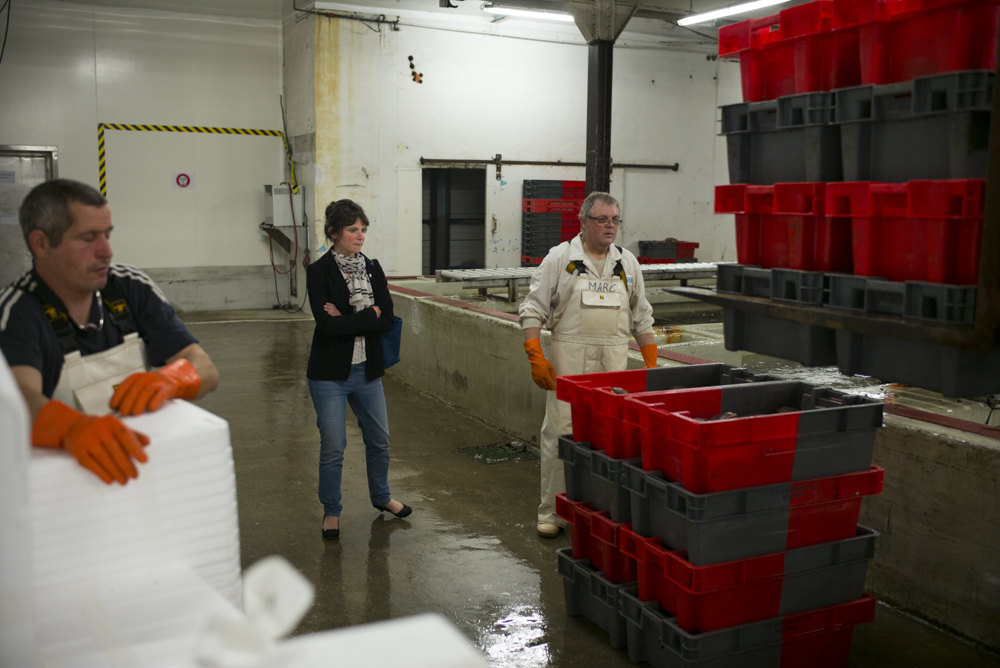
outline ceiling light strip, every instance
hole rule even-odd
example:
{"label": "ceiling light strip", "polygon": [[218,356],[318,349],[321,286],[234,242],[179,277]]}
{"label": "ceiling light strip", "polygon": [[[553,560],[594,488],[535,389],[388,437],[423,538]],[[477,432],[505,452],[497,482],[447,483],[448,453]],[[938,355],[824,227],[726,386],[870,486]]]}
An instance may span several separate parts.
{"label": "ceiling light strip", "polygon": [[535,11],[497,6],[492,4],[485,4],[480,8],[485,12],[499,15],[540,20],[548,20],[570,22],[574,20],[570,14],[541,11]]}
{"label": "ceiling light strip", "polygon": [[677,21],[678,25],[686,26],[709,21],[737,14],[746,13],[787,2],[790,0],[756,0],[756,1],[737,5],[705,13],[698,14],[681,19]]}

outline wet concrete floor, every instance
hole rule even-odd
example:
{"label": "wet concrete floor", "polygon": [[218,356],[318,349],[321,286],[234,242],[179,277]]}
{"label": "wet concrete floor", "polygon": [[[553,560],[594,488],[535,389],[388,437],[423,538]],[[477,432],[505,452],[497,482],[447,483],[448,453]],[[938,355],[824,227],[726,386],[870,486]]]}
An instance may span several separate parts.
{"label": "wet concrete floor", "polygon": [[[392,441],[389,479],[393,497],[414,507],[413,515],[402,521],[373,509],[368,498],[361,432],[349,416],[340,540],[324,541],[321,537],[322,510],[316,495],[319,439],[304,373],[314,324],[300,313],[192,313],[183,316],[221,371],[221,388],[198,404],[230,421],[236,470],[243,567],[273,553],[287,557],[315,586],[317,599],[295,633],[305,633],[429,612],[444,614],[499,668],[630,666],[625,650],[611,649],[606,634],[585,619],[566,616],[562,578],[555,570],[555,549],[571,545],[568,536],[543,540],[534,533],[539,477],[538,461],[484,464],[456,451],[461,448],[494,444],[510,438],[459,411],[387,376],[384,381]],[[850,662],[853,667],[1000,666],[1000,657],[880,605],[874,623],[857,627]]]}

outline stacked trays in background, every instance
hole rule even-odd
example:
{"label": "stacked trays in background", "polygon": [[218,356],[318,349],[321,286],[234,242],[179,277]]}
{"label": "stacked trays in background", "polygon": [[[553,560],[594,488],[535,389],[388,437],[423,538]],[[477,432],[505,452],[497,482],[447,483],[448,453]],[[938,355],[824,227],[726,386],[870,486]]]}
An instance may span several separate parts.
{"label": "stacked trays in background", "polygon": [[883,469],[871,465],[875,435],[882,422],[882,404],[871,399],[750,372],[721,363],[559,377],[556,396],[572,406],[573,434],[560,438],[558,455],[564,464],[567,493],[556,496],[557,513],[570,524],[572,547],[557,550],[558,570],[563,577],[567,614],[583,616],[607,632],[613,648],[627,647],[629,659],[660,668],[682,666],[775,667],[793,665],[846,666],[855,625],[873,620],[876,600],[862,591],[869,561],[874,557],[876,531],[857,525],[862,497],[882,492]]}
{"label": "stacked trays in background", "polygon": [[[1000,13],[1000,0],[821,0],[720,28],[719,56],[739,58],[744,102],[721,107],[721,134],[726,137],[731,185],[716,187],[715,213],[735,215],[738,265],[720,265],[718,291],[788,302],[898,316],[941,325],[970,325],[974,320],[985,197],[987,158]],[[726,347],[795,360],[807,366],[837,365],[844,374],[861,374],[941,392],[947,396],[983,395],[1000,391],[1000,349],[983,351],[913,342],[766,317],[735,307],[724,309]]]}
{"label": "stacked trays in background", "polygon": [[551,248],[564,241],[572,239],[580,230],[579,211],[585,196],[585,181],[553,180],[523,180],[522,216],[522,239],[521,260],[523,266],[532,266],[540,264]]}
{"label": "stacked trays in background", "polygon": [[694,256],[695,249],[699,247],[700,243],[671,240],[639,240],[639,254],[637,258],[640,264],[660,264],[683,263],[693,263],[699,261]]}

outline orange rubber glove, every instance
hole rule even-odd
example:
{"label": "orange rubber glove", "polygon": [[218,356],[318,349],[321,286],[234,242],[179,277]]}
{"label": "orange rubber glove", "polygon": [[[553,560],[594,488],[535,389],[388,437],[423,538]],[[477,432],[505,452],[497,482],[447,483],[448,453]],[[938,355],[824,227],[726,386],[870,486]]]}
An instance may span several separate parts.
{"label": "orange rubber glove", "polygon": [[657,344],[648,344],[640,347],[640,350],[643,357],[646,368],[657,368]]}
{"label": "orange rubber glove", "polygon": [[538,387],[545,390],[556,390],[556,373],[550,361],[546,359],[542,350],[539,338],[534,338],[524,341],[524,348],[528,355],[532,373],[532,378]]}
{"label": "orange rubber glove", "polygon": [[61,402],[53,400],[47,403],[38,414],[32,430],[32,443],[36,446],[61,448],[72,454],[81,466],[91,471],[109,485],[114,481],[124,485],[129,478],[138,478],[138,473],[131,458],[145,463],[148,459],[143,446],[148,445],[150,441],[146,435],[128,428],[112,415],[98,416],[85,415]]}
{"label": "orange rubber glove", "polygon": [[110,407],[124,415],[136,415],[146,412],[156,411],[167,399],[178,398],[190,400],[196,398],[201,388],[201,379],[194,367],[187,359],[182,358],[156,371],[135,373],[128,377],[119,385],[110,401]]}

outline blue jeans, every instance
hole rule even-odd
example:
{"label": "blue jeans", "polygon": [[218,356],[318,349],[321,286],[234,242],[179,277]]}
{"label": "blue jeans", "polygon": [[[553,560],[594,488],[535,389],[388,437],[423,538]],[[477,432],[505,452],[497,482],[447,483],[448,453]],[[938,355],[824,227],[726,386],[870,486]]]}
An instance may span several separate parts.
{"label": "blue jeans", "polygon": [[321,439],[319,466],[319,496],[326,516],[340,517],[341,511],[341,483],[344,453],[346,446],[346,405],[349,401],[362,432],[366,455],[368,485],[371,502],[375,505],[387,505],[391,499],[387,478],[389,463],[389,435],[386,405],[380,378],[368,383],[365,378],[365,363],[352,365],[348,381],[323,381],[309,380],[308,385],[317,415],[317,423]]}

